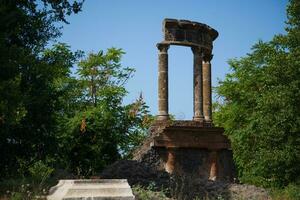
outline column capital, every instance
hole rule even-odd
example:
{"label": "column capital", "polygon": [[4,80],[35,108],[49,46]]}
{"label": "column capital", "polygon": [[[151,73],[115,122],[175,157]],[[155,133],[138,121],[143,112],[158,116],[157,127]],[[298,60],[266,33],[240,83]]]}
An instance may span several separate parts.
{"label": "column capital", "polygon": [[194,54],[198,54],[198,55],[202,53],[202,49],[200,47],[194,46],[192,47],[191,48],[191,49],[193,53]]}
{"label": "column capital", "polygon": [[209,53],[204,53],[203,56],[203,61],[207,63],[211,61],[213,57],[213,54]]}
{"label": "column capital", "polygon": [[170,45],[169,44],[159,43],[156,45],[160,52],[161,53],[167,53],[168,50]]}

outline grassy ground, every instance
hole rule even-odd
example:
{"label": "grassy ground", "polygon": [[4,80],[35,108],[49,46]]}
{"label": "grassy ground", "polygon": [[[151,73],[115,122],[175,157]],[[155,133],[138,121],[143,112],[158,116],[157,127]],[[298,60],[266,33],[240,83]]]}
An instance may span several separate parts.
{"label": "grassy ground", "polygon": [[[291,184],[286,187],[282,189],[271,189],[270,191],[272,199],[273,200],[300,200],[300,186],[298,185]],[[133,192],[136,197],[136,200],[174,200],[176,199],[168,198],[166,195],[167,191],[155,191],[150,188],[143,188],[139,186],[134,186],[133,188]],[[227,198],[218,197],[217,200],[224,200]],[[204,199],[202,198],[197,198],[193,200],[197,200]],[[210,199],[204,198],[206,200],[213,200],[211,199]],[[246,199],[238,199],[241,200],[248,200]]]}
{"label": "grassy ground", "polygon": [[146,189],[140,186],[134,186],[132,189],[134,194],[136,198],[136,200],[168,200],[172,200],[172,199],[167,197],[165,193],[165,191],[154,191],[150,189],[152,188],[146,188]]}
{"label": "grassy ground", "polygon": [[9,179],[0,182],[0,200],[36,200],[45,199],[41,197],[45,195],[46,195],[49,190],[50,187],[56,184],[56,180],[50,179],[44,182],[35,182],[35,180],[26,178],[20,178],[18,179]]}
{"label": "grassy ground", "polygon": [[300,185],[291,184],[282,189],[272,189],[271,191],[271,195],[273,200],[300,200]]}
{"label": "grassy ground", "polygon": [[[33,200],[44,199],[40,196],[46,195],[48,191],[51,186],[55,185],[57,180],[50,179],[43,183],[36,183],[31,179],[19,178],[21,179],[8,179],[4,181],[0,182],[0,200]],[[167,195],[169,192],[165,190],[159,190],[155,189],[150,186],[146,188],[139,186],[133,186],[133,192],[136,197],[136,200],[176,200],[171,198]],[[286,187],[282,189],[271,189],[270,193],[273,200],[300,200],[300,185],[291,184]],[[220,200],[224,198],[218,198]]]}

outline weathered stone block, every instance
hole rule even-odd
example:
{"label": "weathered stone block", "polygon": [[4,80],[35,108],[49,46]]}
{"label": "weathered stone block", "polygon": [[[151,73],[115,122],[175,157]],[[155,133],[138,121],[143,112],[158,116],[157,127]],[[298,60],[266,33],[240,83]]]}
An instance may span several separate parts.
{"label": "weathered stone block", "polygon": [[212,42],[217,38],[218,34],[218,32],[212,28],[205,24],[200,23],[187,20],[166,19],[163,21],[163,25],[164,41],[161,43],[166,43],[171,44],[187,46],[198,46],[210,50],[212,49]]}
{"label": "weathered stone block", "polygon": [[156,121],[149,130],[151,135],[145,144],[141,149],[136,151],[135,158],[140,161],[159,170],[164,170],[171,174],[174,174],[182,176],[191,176],[205,180],[221,180],[232,181],[236,176],[229,139],[223,135],[224,129],[222,128],[211,127],[210,123],[195,121],[181,121]]}
{"label": "weathered stone block", "polygon": [[49,195],[47,196],[47,200],[133,200],[135,199],[131,189],[126,179],[85,179],[87,180],[81,179],[83,180],[60,180],[58,184],[50,189]]}

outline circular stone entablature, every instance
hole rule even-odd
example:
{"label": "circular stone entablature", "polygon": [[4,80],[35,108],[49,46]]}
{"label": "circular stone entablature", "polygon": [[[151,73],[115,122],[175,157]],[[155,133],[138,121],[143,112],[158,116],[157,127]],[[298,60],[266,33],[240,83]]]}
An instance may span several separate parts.
{"label": "circular stone entablature", "polygon": [[202,23],[186,20],[168,19],[164,19],[163,23],[163,27],[164,41],[160,42],[163,44],[178,45],[194,47],[199,47],[207,51],[211,51],[213,47],[213,42],[218,36],[218,32],[214,29],[207,25]]}

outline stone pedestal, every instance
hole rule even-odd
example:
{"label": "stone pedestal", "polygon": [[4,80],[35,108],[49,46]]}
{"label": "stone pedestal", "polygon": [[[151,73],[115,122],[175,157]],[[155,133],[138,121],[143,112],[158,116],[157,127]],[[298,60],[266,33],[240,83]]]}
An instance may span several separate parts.
{"label": "stone pedestal", "polygon": [[60,180],[58,184],[50,189],[50,193],[47,197],[47,200],[108,200],[106,199],[113,200],[134,200],[135,198],[129,185],[126,179],[81,179],[77,180]]}
{"label": "stone pedestal", "polygon": [[159,166],[164,166],[164,170],[171,174],[174,174],[182,176],[187,175],[191,175],[196,178],[200,178],[205,180],[220,180],[233,181],[235,174],[235,170],[229,141],[226,136],[223,135],[224,130],[221,128],[211,127],[211,123],[202,122],[192,120],[194,121],[156,121],[150,129],[152,135],[150,145],[159,155],[162,165]]}

